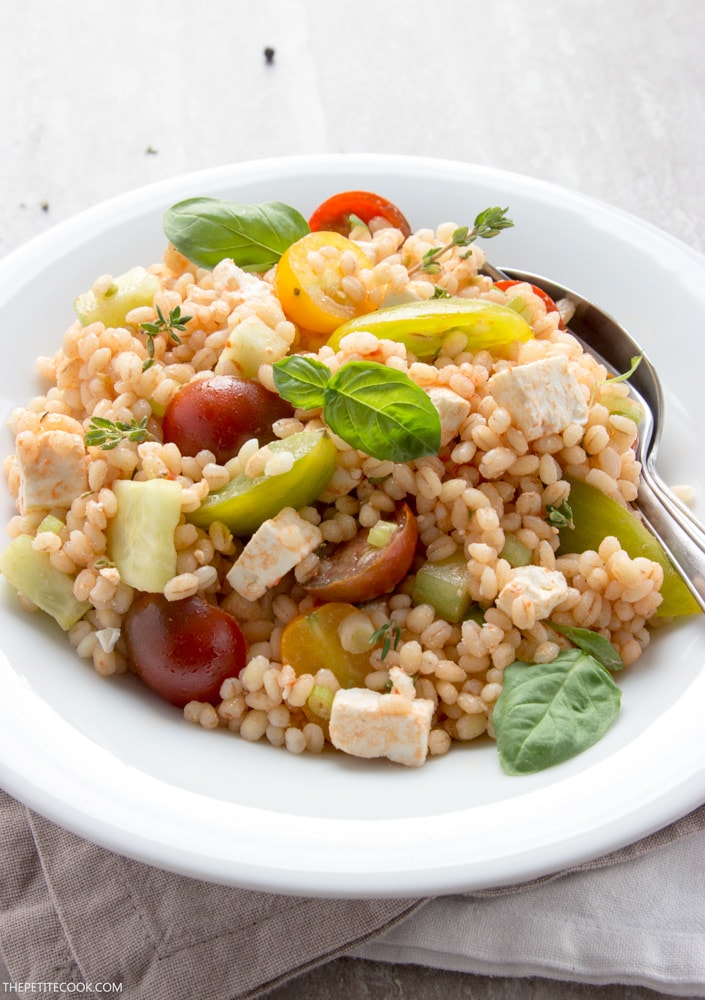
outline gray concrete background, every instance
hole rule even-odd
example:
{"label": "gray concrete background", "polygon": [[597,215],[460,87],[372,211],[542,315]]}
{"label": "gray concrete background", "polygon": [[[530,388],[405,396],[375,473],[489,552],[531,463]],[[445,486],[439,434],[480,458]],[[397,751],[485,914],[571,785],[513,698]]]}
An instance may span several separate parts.
{"label": "gray concrete background", "polygon": [[[320,152],[400,153],[443,157],[516,171],[592,195],[647,220],[698,250],[704,251],[705,73],[701,49],[705,31],[705,3],[700,0],[532,0],[496,0],[488,5],[466,0],[357,0],[352,4],[321,0],[205,0],[122,0],[116,5],[93,0],[0,0],[0,255],[84,208],[140,185],[188,171],[261,157]],[[269,994],[268,1000],[398,997],[402,1000],[499,1000],[520,995],[529,1000],[648,1000],[662,994],[620,985],[596,987],[539,980],[497,979],[341,959]],[[275,50],[271,65],[263,57],[267,46]]]}

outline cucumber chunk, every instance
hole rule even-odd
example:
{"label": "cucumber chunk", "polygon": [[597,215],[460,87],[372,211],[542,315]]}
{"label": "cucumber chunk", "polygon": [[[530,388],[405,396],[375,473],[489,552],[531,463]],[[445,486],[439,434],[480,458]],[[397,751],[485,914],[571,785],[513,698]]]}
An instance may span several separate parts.
{"label": "cucumber chunk", "polygon": [[176,573],[177,556],[174,537],[175,529],[180,520],[182,486],[175,481],[164,479],[154,479],[144,481],[118,480],[112,485],[118,501],[116,516],[111,520],[108,531],[108,556],[118,569],[122,581],[138,590],[153,593],[163,593],[165,585]]}
{"label": "cucumber chunk", "polygon": [[159,279],[141,266],[136,266],[119,276],[100,294],[96,294],[92,289],[78,296],[74,302],[74,310],[83,326],[100,321],[107,327],[119,327],[124,325],[127,313],[140,306],[152,305],[155,295],[160,287]]}
{"label": "cucumber chunk", "polygon": [[430,604],[435,610],[438,616],[451,623],[457,623],[466,618],[472,605],[472,600],[467,588],[467,562],[462,551],[437,562],[425,562],[416,575],[411,599],[415,605]]}
{"label": "cucumber chunk", "polygon": [[68,631],[89,609],[91,604],[76,599],[73,593],[73,577],[58,570],[52,564],[48,553],[33,549],[31,536],[24,534],[13,539],[0,555],[0,570],[12,587],[28,598],[41,610],[55,619],[62,629]]}

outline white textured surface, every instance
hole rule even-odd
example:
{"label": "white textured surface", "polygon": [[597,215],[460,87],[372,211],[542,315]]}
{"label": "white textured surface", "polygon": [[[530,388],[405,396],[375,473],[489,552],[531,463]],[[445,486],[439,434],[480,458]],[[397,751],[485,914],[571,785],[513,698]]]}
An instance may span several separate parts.
{"label": "white textured surface", "polygon": [[[0,256],[65,218],[108,197],[155,180],[214,165],[295,153],[332,152],[386,152],[430,155],[514,170],[587,193],[654,223],[698,250],[705,250],[705,202],[702,191],[702,167],[705,162],[705,68],[701,51],[705,28],[703,0],[572,0],[498,0],[484,4],[463,0],[358,0],[354,5],[326,0],[188,0],[121,0],[113,5],[89,0],[5,0],[0,6]],[[411,978],[403,989],[406,998],[431,996]],[[632,996],[636,993],[584,988],[580,996]],[[479,983],[477,996],[499,996],[499,981]],[[267,65],[262,51],[269,45],[275,50],[273,65]],[[321,997],[336,986],[319,982]]]}
{"label": "white textured surface", "polygon": [[[150,181],[214,165],[285,154],[324,152],[381,152],[439,156],[518,171],[582,191],[638,215],[701,250],[705,246],[702,165],[705,161],[705,69],[700,48],[705,29],[705,7],[700,0],[673,0],[666,5],[650,0],[498,0],[485,4],[463,0],[359,0],[353,5],[320,0],[209,0],[199,5],[186,0],[122,0],[112,5],[89,0],[8,0],[0,5],[0,200],[0,254],[82,208]],[[262,52],[269,46],[276,51],[270,66]]]}

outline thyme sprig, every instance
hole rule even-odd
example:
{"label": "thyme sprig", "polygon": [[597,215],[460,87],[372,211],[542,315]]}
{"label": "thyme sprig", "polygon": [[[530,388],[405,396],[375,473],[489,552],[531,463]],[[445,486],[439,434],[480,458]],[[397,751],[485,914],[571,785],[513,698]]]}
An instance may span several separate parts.
{"label": "thyme sprig", "polygon": [[[489,207],[478,214],[471,229],[467,226],[459,227],[455,229],[449,242],[439,247],[432,248],[426,252],[418,263],[409,269],[410,275],[420,271],[430,274],[435,274],[440,272],[439,258],[457,247],[468,247],[479,238],[489,239],[498,235],[502,230],[513,227],[514,223],[506,215],[509,208]],[[467,259],[473,252],[471,248],[467,253],[460,255],[461,259]]]}
{"label": "thyme sprig", "polygon": [[546,508],[546,519],[549,524],[558,528],[567,528],[572,529],[575,527],[573,517],[573,511],[568,502],[564,500],[558,505],[548,505]]}
{"label": "thyme sprig", "polygon": [[106,418],[93,416],[90,421],[89,426],[84,438],[86,446],[96,446],[106,451],[116,448],[123,440],[140,443],[154,438],[147,428],[147,416],[138,422],[134,417],[130,423],[122,421],[112,421]]}
{"label": "thyme sprig", "polygon": [[382,645],[381,659],[384,660],[392,648],[395,652],[401,640],[402,632],[400,625],[395,620],[391,620],[383,625],[370,636],[370,644],[377,646],[381,641]]}
{"label": "thyme sprig", "polygon": [[154,354],[155,350],[154,343],[156,337],[163,333],[167,334],[169,340],[179,346],[182,342],[176,331],[185,332],[187,323],[193,318],[189,315],[182,315],[180,304],[170,310],[166,318],[161,308],[158,304],[156,308],[158,319],[153,322],[144,322],[140,324],[140,330],[146,334],[148,358],[143,365],[144,372],[155,363]]}

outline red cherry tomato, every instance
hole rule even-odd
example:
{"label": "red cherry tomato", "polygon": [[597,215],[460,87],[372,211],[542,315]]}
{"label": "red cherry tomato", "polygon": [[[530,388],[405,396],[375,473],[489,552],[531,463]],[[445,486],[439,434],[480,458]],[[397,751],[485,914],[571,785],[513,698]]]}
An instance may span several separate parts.
{"label": "red cherry tomato", "polygon": [[370,529],[363,530],[352,540],[337,547],[329,558],[322,559],[318,573],[304,585],[306,592],[322,601],[358,603],[373,599],[393,590],[397,583],[407,574],[414,557],[418,535],[415,518],[408,505],[402,504],[396,513],[393,533],[382,547],[371,546],[368,539]]}
{"label": "red cherry tomato", "polygon": [[[530,286],[533,293],[543,301],[547,312],[560,312],[554,300],[542,289],[535,285],[531,284]],[[525,283],[518,280],[501,280],[494,282],[495,287],[501,290],[505,291],[514,286]]]}
{"label": "red cherry tomato", "polygon": [[232,616],[197,595],[170,603],[162,594],[139,593],[127,613],[124,625],[128,654],[136,673],[147,686],[165,700],[181,708],[192,700],[214,703],[219,702],[219,691],[224,679],[238,676],[246,661],[246,642],[238,624]]}
{"label": "red cherry tomato", "polygon": [[406,239],[412,232],[409,222],[397,206],[379,195],[365,191],[347,191],[336,194],[325,201],[314,211],[309,220],[310,231],[332,231],[348,236],[352,228],[349,216],[354,215],[367,225],[372,218],[381,217],[387,220],[390,225],[401,230]]}
{"label": "red cherry tomato", "polygon": [[204,449],[212,451],[221,465],[234,456],[246,440],[255,437],[263,444],[273,440],[272,424],[278,419],[293,415],[293,409],[289,403],[254,380],[228,375],[216,375],[188,383],[179,390],[166,408],[163,419],[164,441],[176,443],[182,454],[192,456]]}

